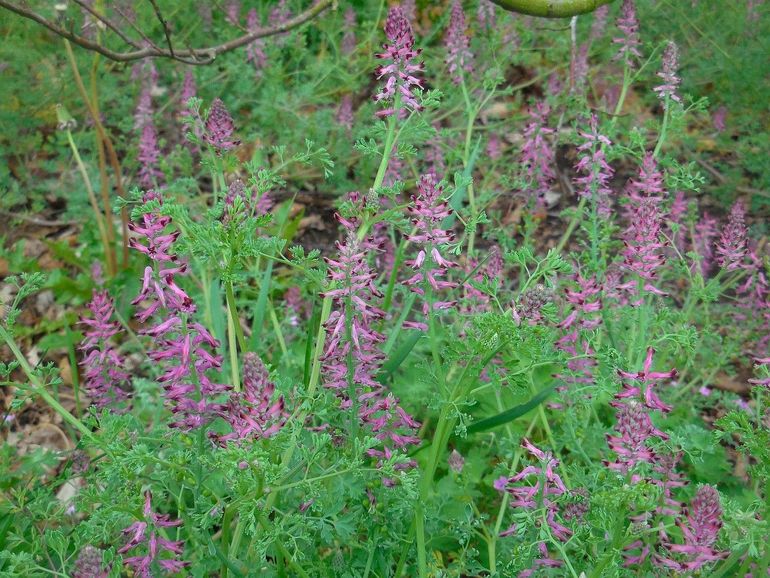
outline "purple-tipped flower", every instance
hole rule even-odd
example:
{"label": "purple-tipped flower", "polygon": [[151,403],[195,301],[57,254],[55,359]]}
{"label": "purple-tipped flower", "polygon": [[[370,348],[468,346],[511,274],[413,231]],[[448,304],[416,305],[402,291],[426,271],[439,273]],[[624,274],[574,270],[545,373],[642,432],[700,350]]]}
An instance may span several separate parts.
{"label": "purple-tipped flower", "polygon": [[106,291],[95,292],[88,307],[92,314],[90,319],[82,318],[80,323],[87,327],[80,349],[86,355],[81,363],[84,368],[83,383],[86,392],[96,407],[101,408],[128,398],[127,389],[131,378],[123,369],[125,363],[111,342],[112,338],[119,332],[119,325],[112,321],[114,310],[113,302]]}
{"label": "purple-tipped flower", "polygon": [[566,334],[557,341],[557,348],[573,357],[567,363],[567,367],[572,375],[560,376],[569,383],[593,383],[593,368],[597,363],[592,357],[595,353],[588,339],[581,336],[580,330],[592,330],[602,323],[599,312],[602,308],[601,297],[601,288],[595,277],[585,278],[579,272],[573,277],[577,288],[568,287],[565,291],[566,300],[572,305],[573,309],[557,327],[564,330]]}
{"label": "purple-tipped flower", "polygon": [[463,468],[464,468],[465,460],[461,454],[455,449],[453,449],[448,459],[448,464],[451,470],[458,474],[462,472]]}
{"label": "purple-tipped flower", "polygon": [[616,23],[617,27],[621,33],[621,36],[614,38],[612,42],[619,45],[618,53],[615,58],[623,61],[626,66],[633,68],[638,60],[641,59],[639,32],[639,25],[636,14],[634,0],[624,0],[621,9],[621,14]]}
{"label": "purple-tipped flower", "polygon": [[665,543],[668,552],[677,556],[669,558],[661,557],[660,562],[667,567],[679,572],[688,573],[697,571],[710,562],[718,561],[726,556],[728,552],[718,552],[715,547],[719,532],[722,526],[722,511],[718,492],[713,486],[705,485],[699,488],[687,511],[686,521],[679,520],[678,524],[683,536],[683,544]]}
{"label": "purple-tipped flower", "polygon": [[184,117],[190,116],[192,114],[187,105],[188,101],[197,95],[197,88],[193,71],[188,69],[185,73],[182,86],[180,93],[180,115]]}
{"label": "purple-tipped flower", "polygon": [[349,6],[344,15],[344,23],[345,31],[341,43],[341,50],[344,55],[351,55],[356,50],[357,42],[355,33],[356,23],[356,15],[355,10]]}
{"label": "purple-tipped flower", "polygon": [[[246,61],[250,63],[254,66],[257,77],[261,77],[267,61],[267,56],[265,52],[265,41],[261,38],[257,38],[246,46]],[[247,28],[251,33],[259,28],[261,23],[256,9],[252,8],[247,15]]]}
{"label": "purple-tipped flower", "polygon": [[621,403],[617,405],[617,423],[615,427],[615,435],[607,434],[607,441],[610,448],[616,455],[615,461],[604,463],[607,467],[625,474],[641,463],[653,464],[657,456],[649,446],[650,440],[655,437],[667,440],[667,436],[653,426],[647,407],[635,400],[628,403]]}
{"label": "purple-tipped flower", "polygon": [[[287,0],[279,0],[268,16],[268,25],[271,27],[276,27],[284,25],[291,19],[292,15]],[[286,41],[287,32],[283,32],[274,36],[274,41],[277,46],[282,46]]]}
{"label": "purple-tipped flower", "polygon": [[[135,317],[143,323],[153,316],[158,316],[156,324],[141,333],[152,337],[154,346],[147,355],[164,369],[158,380],[164,387],[166,400],[177,420],[171,426],[187,430],[205,426],[221,412],[221,405],[214,400],[228,391],[227,386],[211,382],[206,373],[209,369],[220,369],[222,359],[210,351],[218,347],[218,343],[204,327],[190,318],[197,308],[189,295],[176,283],[175,277],[184,275],[187,270],[186,264],[178,262],[178,258],[170,252],[179,232],[165,233],[172,219],[150,211],[142,216],[141,223],[129,223],[129,229],[138,236],[129,240],[129,245],[149,257],[155,264],[145,268],[141,292],[132,303],[139,306]],[[153,193],[145,195],[145,201],[160,199]]]}
{"label": "purple-tipped flower", "polygon": [[75,567],[72,573],[72,578],[107,578],[110,574],[110,567],[105,567],[103,563],[103,551],[89,544],[82,548],[75,563]]}
{"label": "purple-tipped flower", "polygon": [[243,367],[243,391],[231,393],[230,399],[224,408],[223,415],[232,428],[232,432],[223,436],[217,436],[216,440],[222,443],[232,440],[240,442],[249,439],[259,439],[271,437],[277,433],[284,424],[288,416],[285,410],[285,401],[283,395],[275,396],[275,385],[270,381],[268,372],[259,356],[254,353],[249,352],[244,354]]}
{"label": "purple-tipped flower", "polygon": [[589,38],[590,42],[596,41],[604,35],[606,29],[609,13],[610,4],[605,4],[597,8],[593,13],[593,19]]}
{"label": "purple-tipped flower", "polygon": [[720,266],[730,271],[740,268],[747,253],[747,229],[745,223],[745,207],[741,201],[737,201],[732,208],[726,225],[716,246],[717,260]]}
{"label": "purple-tipped flower", "polygon": [[496,5],[490,0],[479,0],[477,11],[477,18],[480,28],[488,30],[494,29],[496,22]]}
{"label": "purple-tipped flower", "polygon": [[[384,312],[373,304],[374,299],[382,296],[374,284],[377,276],[368,265],[366,251],[356,238],[352,231],[344,243],[338,243],[339,255],[337,259],[327,259],[332,286],[324,295],[333,299],[333,310],[326,323],[327,341],[323,356],[325,386],[333,390],[342,401],[341,405],[344,410],[356,405],[360,423],[375,435],[384,445],[383,450],[370,449],[368,455],[388,460],[392,454],[390,447],[401,448],[407,445],[419,443],[419,439],[414,435],[420,425],[400,407],[398,399],[392,396],[376,378],[385,359],[379,347],[386,338],[374,328],[374,324],[384,317]],[[401,465],[408,468],[413,462],[409,461]]]}
{"label": "purple-tipped flower", "polygon": [[156,129],[151,121],[144,126],[142,131],[137,158],[140,164],[138,176],[141,187],[146,190],[158,187],[163,181],[163,173],[157,168],[157,164],[160,157],[160,151],[158,146]]}
{"label": "purple-tipped flower", "polygon": [[414,36],[410,22],[399,7],[392,7],[389,12],[385,27],[385,33],[389,43],[383,44],[383,52],[375,56],[388,63],[377,67],[375,74],[378,80],[385,78],[384,84],[374,97],[374,101],[386,104],[386,108],[377,112],[377,116],[384,117],[396,114],[400,118],[406,117],[407,110],[418,111],[423,109],[417,100],[415,89],[422,90],[422,80],[415,75],[424,69],[423,64],[415,61],[421,51],[414,49]]}
{"label": "purple-tipped flower", "polygon": [[663,200],[663,178],[652,154],[646,154],[638,180],[632,182],[629,188],[627,211],[629,226],[624,235],[624,268],[640,277],[644,282],[643,289],[657,295],[666,294],[653,284],[657,278],[657,271],[666,261],[663,253],[664,243],[660,241],[663,219],[660,206]]}
{"label": "purple-tipped flower", "polygon": [[695,226],[695,234],[692,240],[693,248],[700,258],[700,262],[701,272],[704,277],[710,272],[714,264],[714,256],[715,242],[719,235],[717,227],[717,220],[708,213],[704,213]]}
{"label": "purple-tipped flower", "polygon": [[677,374],[676,368],[668,371],[651,371],[653,357],[656,351],[649,346],[642,371],[634,373],[618,369],[618,374],[623,380],[623,390],[616,395],[617,399],[634,399],[649,409],[661,411],[665,413],[671,411],[671,407],[663,403],[655,392],[655,388],[661,379],[673,379]]}
{"label": "purple-tipped flower", "polygon": [[579,196],[589,199],[594,198],[597,204],[599,215],[606,218],[610,216],[610,204],[609,200],[612,193],[610,186],[614,171],[607,163],[605,149],[611,146],[610,140],[598,131],[598,121],[596,115],[592,115],[589,122],[588,131],[578,133],[585,140],[577,147],[579,159],[574,170],[584,175],[574,179]]}
{"label": "purple-tipped flower", "polygon": [[662,402],[654,390],[658,381],[664,379],[673,379],[678,373],[676,369],[672,369],[666,372],[657,372],[651,371],[655,351],[651,346],[647,351],[642,371],[634,373],[618,370],[618,374],[623,378],[623,390],[615,396],[619,399],[634,399],[649,409],[668,413],[672,408]]}
{"label": "purple-tipped flower", "polygon": [[[141,578],[153,578],[156,565],[166,573],[174,573],[181,572],[189,563],[178,559],[184,548],[184,541],[173,541],[166,539],[159,529],[180,526],[183,520],[170,521],[170,515],[154,513],[151,506],[152,494],[148,489],[145,493],[145,500],[142,520],[133,523],[122,532],[128,537],[127,543],[117,551],[122,555],[146,543],[146,551],[145,555],[139,555],[123,558],[123,563],[134,571],[135,575]],[[172,556],[162,558],[163,551]]]}
{"label": "purple-tipped flower", "polygon": [[447,52],[446,63],[448,67],[448,71],[454,83],[458,85],[462,83],[463,79],[464,73],[470,73],[473,68],[473,56],[469,49],[469,38],[466,33],[466,18],[460,0],[455,0],[452,5],[449,26],[445,36],[445,44]]}
{"label": "purple-tipped flower", "polygon": [[663,84],[652,89],[658,93],[659,98],[664,101],[666,107],[669,101],[670,100],[681,103],[681,99],[676,92],[681,80],[677,75],[678,69],[678,47],[673,41],[669,41],[663,55],[661,71],[656,74],[663,80]]}
{"label": "purple-tipped flower", "polygon": [[530,120],[524,132],[524,142],[521,153],[521,162],[526,170],[526,177],[529,182],[530,190],[528,196],[534,199],[538,205],[543,205],[545,194],[550,191],[551,185],[556,176],[553,168],[555,164],[555,154],[548,139],[554,134],[554,130],[547,126],[547,119],[549,111],[548,104],[539,101],[535,106],[530,108]]}
{"label": "purple-tipped flower", "polygon": [[220,153],[233,149],[240,144],[238,140],[233,140],[234,124],[231,116],[221,99],[217,98],[212,102],[205,125],[205,131],[203,139]]}
{"label": "purple-tipped flower", "polygon": [[137,133],[141,134],[145,126],[153,123],[153,117],[152,94],[150,88],[146,86],[140,93],[136,108],[134,114],[134,128]]}
{"label": "purple-tipped flower", "polygon": [[241,4],[239,0],[229,0],[225,7],[225,17],[228,22],[234,26],[238,26],[240,19]]}
{"label": "purple-tipped flower", "polygon": [[[560,477],[556,472],[559,463],[550,452],[543,452],[525,438],[522,442],[522,446],[538,461],[538,465],[530,465],[514,476],[509,478],[503,477],[494,482],[494,486],[498,491],[507,493],[511,496],[510,507],[532,510],[543,509],[545,521],[554,538],[563,542],[567,541],[573,532],[556,519],[559,512],[559,505],[552,499],[568,492]],[[549,557],[545,543],[539,545],[541,558],[535,561],[535,566],[561,567],[562,562]],[[526,571],[519,576],[530,576],[531,572]],[[538,525],[542,523],[542,517],[537,516]],[[518,485],[527,480],[530,485]]]}
{"label": "purple-tipped flower", "polygon": [[[405,264],[417,272],[404,283],[414,292],[424,296],[426,281],[434,293],[455,287],[456,283],[440,279],[446,276],[449,269],[458,266],[441,255],[441,248],[454,240],[454,234],[441,227],[443,221],[453,213],[448,203],[443,197],[443,188],[432,174],[422,175],[418,185],[418,191],[408,211],[416,232],[406,238],[419,248],[417,256]],[[451,308],[455,301],[437,301],[433,302],[433,310],[441,310]],[[424,300],[423,307],[423,314],[428,315],[431,306]],[[419,328],[425,328],[422,323]]]}

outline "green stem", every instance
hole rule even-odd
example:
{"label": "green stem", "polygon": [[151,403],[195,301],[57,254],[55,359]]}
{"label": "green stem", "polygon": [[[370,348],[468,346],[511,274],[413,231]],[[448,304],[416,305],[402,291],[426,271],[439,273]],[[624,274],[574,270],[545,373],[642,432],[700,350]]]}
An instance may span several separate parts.
{"label": "green stem", "polygon": [[[238,353],[236,343],[236,331],[235,326],[240,324],[235,307],[231,282],[226,282],[227,319],[227,324],[228,346],[231,369],[231,377],[234,390],[237,392],[241,391],[241,386],[239,372],[239,366]],[[244,351],[243,346],[243,342],[241,342],[242,351]]]}
{"label": "green stem", "polygon": [[653,157],[657,159],[659,155],[661,149],[666,139],[670,115],[670,97],[667,95],[664,102],[664,116],[660,134],[655,148],[653,152]]}
{"label": "green stem", "polygon": [[[78,419],[65,408],[52,396],[46,390],[44,384],[40,382],[33,369],[18,347],[15,341],[5,328],[0,327],[0,335],[13,354],[29,381],[32,387],[32,391],[38,395],[55,411],[68,423],[81,433],[87,439],[101,448],[101,445],[90,430]],[[105,448],[101,449],[111,456],[111,453]]]}

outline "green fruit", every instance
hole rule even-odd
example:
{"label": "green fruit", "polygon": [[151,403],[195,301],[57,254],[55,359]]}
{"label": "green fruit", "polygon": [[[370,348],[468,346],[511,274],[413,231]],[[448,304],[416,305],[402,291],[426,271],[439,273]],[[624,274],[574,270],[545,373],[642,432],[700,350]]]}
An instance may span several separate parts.
{"label": "green fruit", "polygon": [[490,0],[506,10],[534,16],[553,18],[570,17],[591,12],[601,6],[614,0]]}

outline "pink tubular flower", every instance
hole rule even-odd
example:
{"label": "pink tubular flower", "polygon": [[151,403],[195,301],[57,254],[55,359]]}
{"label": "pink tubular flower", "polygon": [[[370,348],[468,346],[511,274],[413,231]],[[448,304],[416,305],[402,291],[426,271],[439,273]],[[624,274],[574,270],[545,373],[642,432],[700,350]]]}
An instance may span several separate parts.
{"label": "pink tubular flower", "polygon": [[579,196],[590,199],[595,197],[600,217],[610,217],[610,206],[609,199],[612,191],[609,185],[614,174],[613,170],[606,161],[605,148],[611,146],[610,140],[599,133],[597,115],[592,115],[589,122],[589,127],[587,131],[578,133],[585,140],[577,148],[579,159],[574,169],[584,175],[575,179]]}
{"label": "pink tubular flower", "polygon": [[593,383],[593,367],[597,364],[594,358],[595,352],[586,338],[581,337],[580,330],[592,330],[602,323],[599,312],[602,308],[601,297],[601,288],[595,277],[585,278],[578,272],[574,278],[577,288],[568,287],[565,291],[566,300],[572,305],[573,309],[558,326],[566,332],[557,342],[556,347],[573,357],[589,356],[568,360],[567,367],[572,375],[562,376],[568,383]]}
{"label": "pink tubular flower", "polygon": [[627,213],[630,224],[624,234],[624,265],[625,269],[638,275],[643,282],[643,289],[658,295],[666,294],[652,284],[656,279],[658,269],[666,262],[663,253],[664,244],[659,239],[663,222],[660,206],[663,199],[663,179],[652,154],[646,154],[638,180],[632,182],[629,188],[629,202],[627,206]]}
{"label": "pink tubular flower", "polygon": [[[128,228],[146,242],[142,244],[138,238],[129,239],[129,245],[149,257],[155,264],[145,268],[141,292],[132,303],[141,306],[136,313],[137,319],[143,323],[156,314],[159,318],[155,325],[141,332],[153,339],[154,346],[147,355],[164,369],[158,381],[164,386],[166,401],[177,418],[171,425],[186,430],[204,426],[220,414],[221,405],[212,400],[228,391],[228,386],[212,383],[205,373],[211,369],[219,369],[222,359],[208,350],[217,348],[218,343],[203,326],[190,319],[197,308],[187,293],[176,283],[175,276],[185,274],[188,267],[169,251],[180,232],[164,233],[172,219],[150,212],[143,215],[141,223],[130,223]],[[145,195],[145,201],[160,200],[154,193]]]}
{"label": "pink tubular flower", "polygon": [[[261,77],[267,61],[267,56],[265,52],[265,43],[263,39],[257,38],[246,46],[246,61],[250,63],[254,66],[257,78]],[[247,28],[251,33],[259,28],[261,23],[256,8],[251,8],[247,15]]]}
{"label": "pink tubular flower", "polygon": [[729,271],[739,269],[747,253],[747,229],[745,223],[745,207],[741,201],[737,201],[733,206],[730,213],[727,224],[724,228],[716,247],[717,261],[719,265]]}
{"label": "pink tubular flower", "polygon": [[655,351],[651,346],[647,351],[642,371],[634,373],[618,370],[618,374],[623,378],[623,390],[615,396],[619,399],[634,399],[649,409],[656,410],[666,413],[670,411],[672,407],[663,403],[654,390],[659,380],[666,379],[673,379],[677,374],[676,368],[666,372],[655,372],[651,371]]}
{"label": "pink tubular flower", "polygon": [[[404,283],[415,293],[425,296],[425,282],[436,292],[456,287],[456,283],[439,279],[446,276],[448,269],[458,266],[447,259],[440,252],[441,247],[454,241],[454,234],[441,228],[441,223],[453,213],[447,201],[442,198],[443,189],[432,174],[422,175],[418,185],[418,194],[412,198],[412,205],[407,209],[416,230],[415,234],[407,236],[408,240],[420,248],[416,258],[405,263],[417,272]],[[442,310],[454,307],[454,301],[432,301],[433,310]],[[427,315],[430,310],[430,305],[426,300],[423,304],[423,314]]]}
{"label": "pink tubular flower", "polygon": [[227,21],[231,24],[235,26],[239,25],[240,18],[241,4],[239,0],[229,0],[225,7],[225,17]]}
{"label": "pink tubular flower", "polygon": [[490,0],[479,0],[477,11],[477,18],[480,28],[484,29],[488,31],[494,28],[496,23],[496,5]]}
{"label": "pink tubular flower", "polygon": [[187,104],[190,99],[196,96],[197,92],[197,89],[194,75],[191,70],[187,70],[185,73],[182,86],[180,93],[180,116],[187,117],[192,114]]}
{"label": "pink tubular flower", "polygon": [[288,416],[285,410],[285,403],[283,395],[275,396],[275,385],[270,381],[268,372],[259,356],[254,353],[248,352],[244,354],[243,367],[243,392],[231,392],[230,399],[223,411],[223,416],[231,426],[233,431],[223,436],[216,436],[217,442],[222,443],[233,440],[240,442],[249,439],[261,439],[271,437],[277,433],[284,424]]}
{"label": "pink tubular flower", "polygon": [[128,398],[127,389],[130,382],[130,375],[123,370],[124,362],[110,341],[119,331],[119,325],[111,320],[114,312],[113,302],[106,291],[95,292],[88,307],[92,314],[92,319],[81,318],[81,323],[87,327],[80,349],[85,355],[81,364],[84,368],[83,385],[93,404],[99,409]]}
{"label": "pink tubular flower", "polygon": [[109,578],[111,567],[109,566],[105,567],[103,561],[103,551],[91,545],[86,545],[80,552],[76,561],[72,574],[72,578]]}
{"label": "pink tubular flower", "polygon": [[554,130],[547,126],[547,117],[550,109],[545,102],[538,102],[535,106],[530,108],[530,121],[524,132],[524,142],[521,153],[521,162],[526,170],[526,176],[530,184],[531,190],[528,196],[535,199],[538,205],[543,205],[545,194],[549,191],[556,176],[553,168],[555,164],[555,155],[548,138],[554,134]]}
{"label": "pink tubular flower", "polygon": [[141,135],[145,126],[153,122],[153,116],[152,95],[150,87],[148,86],[141,90],[134,114],[134,130]]}
{"label": "pink tubular flower", "polygon": [[[170,515],[154,513],[151,506],[152,495],[149,490],[145,492],[144,515],[143,520],[134,522],[122,532],[128,537],[127,543],[117,551],[123,554],[146,543],[147,550],[145,554],[124,558],[122,563],[134,570],[135,575],[141,578],[154,578],[153,566],[157,564],[166,574],[181,572],[189,563],[178,559],[184,548],[184,541],[172,541],[165,538],[157,529],[180,526],[183,520],[170,521]],[[161,558],[161,553],[165,551],[173,556],[172,558]]]}
{"label": "pink tubular flower", "polygon": [[139,183],[143,189],[148,190],[156,187],[162,184],[163,173],[157,168],[157,164],[160,157],[160,151],[158,147],[156,130],[152,122],[148,122],[144,127],[142,131],[137,159],[140,163],[139,174]]}
{"label": "pink tubular flower", "polygon": [[[495,481],[494,486],[498,491],[507,493],[511,496],[510,507],[532,510],[545,509],[545,520],[551,533],[555,539],[564,542],[568,540],[573,532],[557,520],[559,509],[558,505],[552,498],[568,493],[560,477],[555,471],[559,463],[550,452],[543,452],[526,439],[522,439],[522,445],[540,464],[525,466],[521,472],[510,478],[502,477]],[[550,558],[543,542],[539,547],[542,558],[534,562],[535,566],[559,567],[563,562]],[[532,485],[516,485],[525,480],[532,481]],[[519,576],[528,576],[532,573],[526,571]],[[542,523],[538,516],[538,524]]]}
{"label": "pink tubular flower", "polygon": [[700,261],[701,273],[704,277],[712,270],[714,263],[714,243],[718,236],[717,220],[707,213],[704,213],[695,227],[695,234],[692,242],[694,251],[700,256]]}
{"label": "pink tubular flower", "polygon": [[639,25],[633,0],[624,0],[621,9],[621,14],[616,23],[617,27],[622,35],[613,39],[613,43],[618,44],[619,46],[618,52],[614,59],[623,61],[626,66],[633,68],[635,64],[641,57],[639,50],[640,45],[639,34]]}
{"label": "pink tubular flower", "polygon": [[590,42],[596,41],[604,35],[609,14],[609,4],[605,4],[597,8],[593,13],[593,19],[590,34],[589,36]]}
{"label": "pink tubular flower", "polygon": [[379,348],[385,337],[375,329],[373,324],[384,317],[384,312],[373,304],[374,298],[382,296],[374,284],[376,276],[366,261],[367,253],[358,241],[353,230],[344,243],[338,243],[339,256],[336,260],[328,259],[331,288],[324,293],[333,300],[333,310],[326,323],[327,341],[322,359],[324,363],[324,385],[333,390],[341,400],[343,410],[357,406],[358,420],[385,446],[383,450],[369,450],[369,455],[389,460],[392,446],[400,449],[407,445],[419,443],[419,439],[414,435],[420,425],[400,407],[398,399],[389,394],[377,379],[384,357]]}
{"label": "pink tubular flower", "polygon": [[460,0],[455,0],[452,5],[449,26],[445,38],[445,44],[447,52],[446,63],[450,74],[454,83],[458,85],[462,83],[464,73],[471,73],[473,66],[473,56],[469,49],[469,38],[466,33],[466,22],[465,15]]}
{"label": "pink tubular flower", "polygon": [[232,137],[234,130],[234,126],[232,118],[221,99],[217,98],[212,102],[205,125],[205,131],[203,139],[220,153],[233,149],[240,144],[238,140],[233,140]]}
{"label": "pink tubular flower", "polygon": [[[280,0],[271,11],[268,17],[268,23],[270,27],[275,27],[284,25],[291,19],[292,15],[291,10],[289,9],[287,0]],[[285,44],[288,32],[283,32],[274,36],[274,41],[277,46],[281,46]]]}
{"label": "pink tubular flower", "polygon": [[653,89],[664,102],[667,107],[670,100],[681,103],[681,98],[677,95],[676,91],[681,81],[677,75],[678,67],[678,47],[673,41],[669,41],[663,55],[662,70],[656,74],[663,80],[663,84]]}
{"label": "pink tubular flower", "polygon": [[668,542],[664,545],[670,554],[679,556],[669,558],[661,557],[660,562],[667,567],[680,572],[690,573],[698,570],[708,563],[720,560],[727,556],[728,552],[718,552],[714,546],[722,525],[721,517],[722,513],[718,492],[713,486],[705,485],[699,488],[687,511],[686,522],[680,520],[678,524],[683,536],[683,544],[675,544]]}
{"label": "pink tubular flower", "polygon": [[424,69],[423,64],[415,61],[421,51],[414,49],[414,36],[410,22],[399,7],[392,7],[389,12],[385,27],[385,32],[389,42],[383,45],[383,52],[376,55],[378,59],[389,61],[389,63],[378,67],[375,73],[378,80],[385,78],[385,83],[374,97],[374,101],[386,103],[388,107],[375,113],[380,117],[386,117],[395,114],[400,118],[406,117],[407,110],[418,111],[422,109],[418,101],[414,89],[422,90],[422,80],[415,75]]}
{"label": "pink tubular flower", "polygon": [[625,474],[641,463],[654,463],[656,455],[648,446],[649,441],[654,437],[662,439],[668,439],[665,434],[653,426],[648,410],[640,403],[633,401],[629,403],[618,404],[616,431],[615,435],[607,434],[607,441],[610,448],[616,455],[615,461],[604,463],[607,467]]}

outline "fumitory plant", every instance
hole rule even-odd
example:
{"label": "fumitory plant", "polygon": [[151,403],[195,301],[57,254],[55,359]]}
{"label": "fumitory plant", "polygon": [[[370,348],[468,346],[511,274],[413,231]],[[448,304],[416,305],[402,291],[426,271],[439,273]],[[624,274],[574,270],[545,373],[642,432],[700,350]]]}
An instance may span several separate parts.
{"label": "fumitory plant", "polygon": [[[4,411],[0,477],[0,574],[10,576],[542,577],[770,576],[770,284],[759,188],[736,184],[727,203],[706,193],[732,180],[702,158],[727,126],[705,96],[692,29],[657,35],[661,5],[643,0],[538,2],[498,1],[309,3],[297,1],[199,3],[188,10],[158,2],[96,2],[56,5],[38,14],[21,5],[3,6],[67,39],[51,68],[74,79],[33,167],[39,180],[65,188],[83,221],[36,244],[23,241],[5,251],[0,330]],[[765,15],[757,2],[741,3],[741,13],[728,21],[749,33]],[[499,6],[547,17],[572,17],[557,22],[510,14]],[[240,34],[218,43],[222,29]],[[46,251],[62,266],[51,272]]]}

